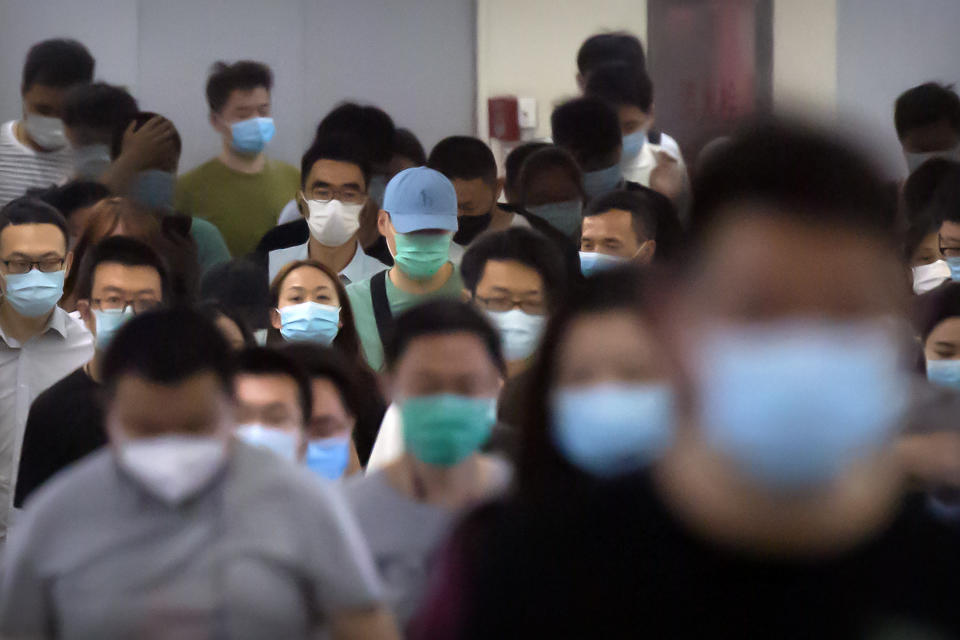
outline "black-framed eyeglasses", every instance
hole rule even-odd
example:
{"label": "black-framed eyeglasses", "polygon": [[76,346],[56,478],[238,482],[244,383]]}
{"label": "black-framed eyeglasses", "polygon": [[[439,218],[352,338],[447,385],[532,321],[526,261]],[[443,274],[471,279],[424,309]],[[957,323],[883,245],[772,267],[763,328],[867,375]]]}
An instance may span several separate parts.
{"label": "black-framed eyeglasses", "polygon": [[37,261],[21,260],[4,260],[0,261],[4,264],[6,269],[9,274],[25,274],[35,267],[40,271],[46,273],[56,272],[61,270],[65,262],[65,258],[51,258]]}
{"label": "black-framed eyeglasses", "polygon": [[497,312],[506,312],[518,308],[525,313],[532,315],[543,315],[547,312],[546,303],[541,300],[524,300],[520,301],[507,297],[499,297],[487,298],[476,296],[476,300],[480,302],[482,307],[487,310]]}
{"label": "black-framed eyeglasses", "polygon": [[101,311],[122,311],[130,307],[135,315],[137,315],[158,309],[163,303],[158,300],[148,299],[130,300],[119,297],[109,297],[100,299],[92,299],[91,303],[93,307]]}
{"label": "black-framed eyeglasses", "polygon": [[366,194],[357,189],[350,188],[338,189],[334,189],[327,187],[318,187],[311,190],[310,195],[304,194],[305,199],[326,202],[336,199],[345,204],[363,204],[367,198]]}

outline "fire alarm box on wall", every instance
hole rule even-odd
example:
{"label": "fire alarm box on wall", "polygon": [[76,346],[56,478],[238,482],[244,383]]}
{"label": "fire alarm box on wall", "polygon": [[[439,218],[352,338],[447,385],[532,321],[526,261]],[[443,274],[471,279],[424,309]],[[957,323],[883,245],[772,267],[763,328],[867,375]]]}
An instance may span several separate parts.
{"label": "fire alarm box on wall", "polygon": [[488,98],[488,109],[490,137],[507,142],[520,141],[520,134],[518,100],[516,96],[501,96]]}

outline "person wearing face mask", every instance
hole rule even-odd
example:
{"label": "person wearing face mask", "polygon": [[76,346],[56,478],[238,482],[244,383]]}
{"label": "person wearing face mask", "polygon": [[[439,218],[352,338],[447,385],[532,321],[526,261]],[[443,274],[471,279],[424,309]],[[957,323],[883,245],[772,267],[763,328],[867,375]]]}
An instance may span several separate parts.
{"label": "person wearing face mask", "polygon": [[657,207],[673,206],[655,191],[647,190],[640,192],[615,191],[594,200],[586,209],[580,239],[580,264],[583,274],[588,277],[601,271],[631,262],[641,265],[647,265],[660,255],[661,246],[658,242]]}
{"label": "person wearing face mask", "polygon": [[394,338],[385,349],[391,394],[400,410],[406,452],[382,469],[347,483],[343,490],[366,537],[385,586],[388,601],[401,625],[405,625],[419,605],[435,554],[456,517],[472,506],[504,491],[510,477],[510,469],[503,460],[479,452],[491,436],[496,417],[496,400],[504,371],[498,335],[476,310],[462,302],[441,300],[425,303],[398,317]]}
{"label": "person wearing face mask", "polygon": [[960,161],[960,98],[952,87],[930,82],[909,89],[897,98],[894,108],[894,123],[898,139],[902,147],[908,173],[912,173],[926,161],[935,158],[941,158]]}
{"label": "person wearing face mask", "polygon": [[64,98],[63,119],[66,137],[74,151],[74,178],[82,180],[98,180],[106,173],[112,161],[111,148],[115,130],[122,129],[137,116],[139,109],[136,101],[124,88],[101,82],[77,85],[69,90]]}
{"label": "person wearing face mask", "polygon": [[106,238],[93,247],[82,262],[78,290],[78,313],[94,338],[95,351],[91,360],[40,394],[31,406],[26,425],[14,497],[14,507],[21,508],[27,498],[57,472],[106,444],[107,440],[100,403],[102,361],[113,338],[123,325],[137,315],[158,309],[164,302],[169,287],[167,272],[160,257],[146,244],[129,237],[115,236]]}
{"label": "person wearing face mask", "polygon": [[280,212],[299,187],[299,175],[296,168],[267,156],[264,150],[276,131],[271,111],[272,72],[265,64],[252,61],[240,61],[232,64],[218,62],[213,67],[207,81],[206,96],[210,111],[210,124],[222,139],[222,150],[218,156],[184,174],[177,180],[174,208],[184,214],[208,220],[220,230],[232,256],[244,256],[253,251],[263,234],[273,227]]}
{"label": "person wearing face mask", "polygon": [[392,328],[395,315],[435,297],[459,298],[463,288],[458,269],[449,260],[450,242],[457,229],[457,201],[455,189],[447,178],[433,169],[417,167],[402,171],[388,183],[378,221],[380,232],[386,239],[395,263],[394,267],[346,287],[354,314],[357,328],[368,364],[375,372],[383,366],[383,343]]}
{"label": "person wearing face mask", "polygon": [[623,138],[622,165],[625,179],[656,190],[672,200],[677,200],[686,194],[689,188],[686,168],[677,142],[665,133],[654,129],[653,85],[647,73],[622,62],[610,62],[598,66],[588,74],[584,90],[586,96],[598,98],[608,103],[617,113]]}
{"label": "person wearing face mask", "polygon": [[554,143],[572,154],[583,172],[583,182],[587,200],[592,199],[624,186],[623,168],[621,163],[623,143],[617,114],[609,105],[597,98],[588,97],[571,100],[556,107],[551,116],[551,127]]}
{"label": "person wearing face mask", "polygon": [[532,152],[522,165],[518,180],[518,207],[528,212],[532,218],[539,218],[572,244],[577,236],[582,222],[583,206],[586,196],[583,185],[583,175],[576,161],[570,153],[559,147],[550,145]]}
{"label": "person wearing face mask", "polygon": [[292,343],[309,343],[335,347],[351,360],[361,365],[364,361],[355,327],[354,317],[344,285],[330,269],[321,263],[310,260],[290,262],[276,276],[270,286],[271,314],[271,325],[275,332],[268,340],[271,344],[284,341]]}
{"label": "person wearing face mask", "polygon": [[[472,601],[464,628],[481,637],[497,637],[500,628],[522,637],[525,633],[611,636],[655,619],[667,635],[678,637],[867,637],[878,634],[954,637],[960,629],[952,589],[960,564],[955,531],[930,515],[923,495],[908,492],[894,443],[908,416],[911,377],[903,361],[912,340],[899,322],[908,299],[905,288],[890,286],[902,269],[896,253],[896,217],[885,196],[882,180],[864,158],[836,141],[836,134],[770,122],[743,130],[698,173],[694,183],[693,232],[686,273],[654,315],[662,347],[681,371],[675,399],[684,419],[676,421],[671,444],[636,479],[623,478],[580,498],[563,494],[566,506],[527,512],[519,520],[494,512],[495,523],[517,523],[489,545],[465,535],[469,550],[483,548],[482,580],[466,586]],[[569,531],[576,544],[544,550],[542,531]],[[543,472],[536,477],[548,492],[559,473]],[[589,338],[608,333],[591,325]],[[575,553],[574,563],[554,562]],[[562,403],[546,415],[562,415]],[[519,465],[518,478],[532,468]]]}
{"label": "person wearing face mask", "polygon": [[337,480],[361,471],[362,460],[359,456],[357,443],[363,443],[365,439],[364,430],[378,427],[386,406],[376,390],[376,381],[371,387],[369,378],[338,351],[317,345],[299,343],[279,348],[280,352],[299,365],[309,378],[312,395],[312,411],[297,444],[297,456],[311,471],[328,480]]}
{"label": "person wearing face mask", "polygon": [[40,393],[90,360],[94,353],[93,339],[84,324],[57,306],[58,300],[62,297],[65,272],[71,268],[72,255],[67,246],[67,224],[60,213],[42,201],[27,196],[10,202],[0,210],[0,285],[3,295],[0,299],[0,388],[7,390],[0,399],[0,538],[5,538],[25,427],[30,406]]}
{"label": "person wearing face mask", "polygon": [[938,252],[943,258],[950,273],[951,280],[960,282],[960,162],[937,160],[931,160],[916,171],[924,177],[928,170],[933,175],[935,183],[927,201],[927,208],[931,217],[939,222],[938,235]]}
{"label": "person wearing face mask", "polygon": [[102,363],[104,418],[109,444],[50,481],[28,505],[5,552],[0,604],[0,634],[11,637],[41,637],[55,626],[100,638],[136,637],[148,628],[172,637],[398,638],[394,623],[383,605],[375,568],[351,512],[337,491],[300,465],[284,464],[274,455],[233,438],[236,405],[234,356],[215,326],[193,310],[182,309],[156,311],[132,319],[114,338]]}
{"label": "person wearing face mask", "polygon": [[303,156],[301,164],[301,187],[296,196],[299,219],[279,226],[264,235],[257,248],[257,255],[262,263],[266,257],[268,280],[273,281],[279,271],[289,262],[310,259],[321,263],[334,270],[345,284],[361,281],[388,267],[365,253],[359,239],[362,211],[368,202],[367,183],[370,175],[360,139],[346,134],[330,134],[316,140]]}
{"label": "person wearing face mask", "polygon": [[74,170],[74,157],[64,131],[64,124],[61,119],[64,97],[70,87],[92,82],[95,62],[85,46],[75,40],[53,39],[40,42],[32,46],[27,55],[22,72],[21,93],[23,112],[21,119],[8,121],[0,125],[0,188],[0,207],[22,195],[30,188],[46,188],[52,184],[64,182]]}
{"label": "person wearing face mask", "polygon": [[[909,176],[902,189],[901,208],[907,226],[903,233],[904,257],[910,269],[914,293],[922,294],[934,289],[951,277],[951,270],[940,249],[940,231],[944,224],[935,202],[940,183],[951,180],[960,180],[960,164],[942,159],[934,159],[926,162]],[[958,232],[954,237],[960,237]]]}

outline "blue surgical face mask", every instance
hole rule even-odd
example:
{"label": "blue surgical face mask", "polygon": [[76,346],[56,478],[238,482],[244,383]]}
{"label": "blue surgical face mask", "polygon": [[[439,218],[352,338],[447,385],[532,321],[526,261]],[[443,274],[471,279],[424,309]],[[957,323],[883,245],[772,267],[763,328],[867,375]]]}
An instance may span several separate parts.
{"label": "blue surgical face mask", "polygon": [[717,328],[705,335],[699,350],[698,377],[701,428],[709,446],[731,460],[746,474],[771,490],[798,491],[823,486],[845,471],[856,460],[873,454],[894,436],[908,403],[908,381],[901,369],[901,350],[891,328],[878,321],[845,324],[810,321],[777,322],[766,326]]}
{"label": "blue surgical face mask", "polygon": [[275,134],[275,127],[273,119],[268,117],[256,117],[231,124],[232,146],[234,150],[244,153],[255,154],[260,153]]}
{"label": "blue surgical face mask", "polygon": [[343,476],[349,461],[349,437],[343,436],[323,438],[308,441],[305,462],[308,468],[322,477],[331,480],[336,480]]}
{"label": "blue surgical face mask", "polygon": [[44,315],[52,310],[63,295],[63,290],[65,274],[63,270],[47,273],[35,268],[24,274],[7,274],[3,276],[5,281],[5,289],[4,298],[13,308],[16,312],[25,317],[36,318]]}
{"label": "blue surgical face mask", "polygon": [[96,180],[108,169],[111,163],[110,152],[109,147],[105,144],[94,144],[80,147],[74,150],[74,162],[75,172],[78,178],[86,180]]}
{"label": "blue surgical face mask", "polygon": [[95,343],[96,349],[102,352],[106,350],[121,327],[134,317],[133,311],[128,307],[123,309],[109,310],[92,309],[95,320]]}
{"label": "blue surgical face mask", "polygon": [[282,458],[289,461],[295,461],[297,439],[295,435],[287,431],[255,423],[240,425],[235,431],[236,437],[251,446],[271,451]]}
{"label": "blue surgical face mask", "polygon": [[928,359],[926,362],[926,369],[927,377],[930,382],[941,386],[948,387],[960,390],[960,360],[932,360]]}
{"label": "blue surgical face mask", "polygon": [[675,410],[674,392],[668,384],[618,383],[591,386],[562,388],[554,394],[551,402],[552,420],[551,436],[560,453],[573,465],[590,474],[601,477],[611,477],[639,470],[662,455],[672,442]]}
{"label": "blue surgical face mask", "polygon": [[643,146],[646,142],[646,130],[640,129],[623,137],[622,148],[622,163],[627,164],[633,162],[639,155]]}
{"label": "blue surgical face mask", "polygon": [[604,169],[584,173],[584,188],[588,198],[592,199],[618,189],[623,181],[623,177],[621,164],[619,163]]}
{"label": "blue surgical face mask", "polygon": [[507,361],[516,361],[525,359],[531,356],[538,346],[547,321],[546,316],[529,314],[519,309],[513,309],[505,312],[485,311],[486,316],[497,329],[500,336],[503,349],[503,354]]}
{"label": "blue surgical face mask", "polygon": [[170,210],[173,206],[176,176],[172,173],[156,169],[140,172],[135,178],[130,191],[131,198],[135,201],[148,209],[155,210]]}
{"label": "blue surgical face mask", "polygon": [[950,279],[954,281],[960,281],[960,257],[949,257],[945,259],[945,263],[946,262],[950,272]]}
{"label": "blue surgical face mask", "polygon": [[281,327],[280,332],[285,340],[293,342],[315,342],[327,346],[331,344],[338,334],[340,321],[340,307],[321,304],[311,301],[285,307],[279,310],[281,321]]}
{"label": "blue surgical face mask", "polygon": [[575,235],[580,228],[583,218],[582,214],[583,204],[580,200],[572,200],[527,207],[529,213],[543,220],[564,234],[571,237]]}
{"label": "blue surgical face mask", "polygon": [[595,252],[585,252],[579,251],[581,271],[583,275],[588,277],[604,271],[624,265],[629,261],[624,258]]}
{"label": "blue surgical face mask", "polygon": [[369,198],[380,205],[382,205],[386,187],[388,181],[386,176],[382,174],[375,174],[371,176],[367,192]]}

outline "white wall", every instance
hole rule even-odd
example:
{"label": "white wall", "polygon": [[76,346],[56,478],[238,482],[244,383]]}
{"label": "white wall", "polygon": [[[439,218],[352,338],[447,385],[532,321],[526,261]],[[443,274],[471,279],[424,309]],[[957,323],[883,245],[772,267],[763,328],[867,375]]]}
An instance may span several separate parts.
{"label": "white wall", "polygon": [[180,170],[186,170],[216,153],[220,143],[208,124],[204,88],[207,71],[214,61],[250,58],[268,62],[276,75],[273,102],[278,132],[269,152],[296,166],[321,117],[339,102],[349,98],[377,104],[393,116],[398,125],[413,129],[427,149],[446,135],[475,133],[475,0],[252,0],[0,0],[0,119],[7,120],[21,115],[19,83],[23,58],[32,42],[63,35],[83,41],[97,59],[97,79],[128,86],[144,110],[157,111],[173,119],[185,141]]}
{"label": "white wall", "polygon": [[773,86],[774,108],[779,111],[796,111],[812,114],[821,119],[832,120],[835,115],[837,80],[837,29],[836,0],[775,0],[773,8]]}
{"label": "white wall", "polygon": [[536,98],[538,102],[538,125],[535,135],[541,137],[550,136],[549,117],[556,103],[577,94],[576,75],[576,53],[583,40],[591,34],[607,30],[629,30],[645,41],[647,9],[644,0],[477,0],[477,65],[479,130],[482,137],[486,135],[486,101],[488,97],[504,94]]}

